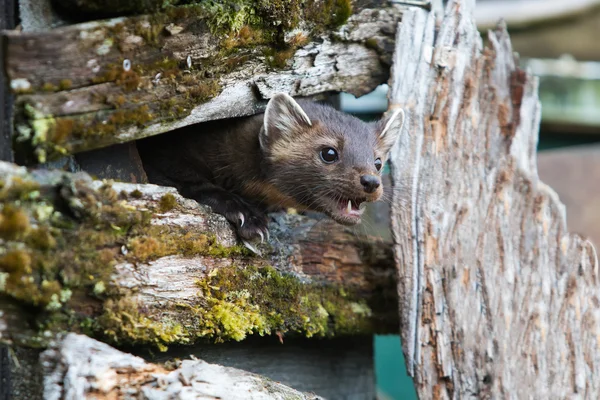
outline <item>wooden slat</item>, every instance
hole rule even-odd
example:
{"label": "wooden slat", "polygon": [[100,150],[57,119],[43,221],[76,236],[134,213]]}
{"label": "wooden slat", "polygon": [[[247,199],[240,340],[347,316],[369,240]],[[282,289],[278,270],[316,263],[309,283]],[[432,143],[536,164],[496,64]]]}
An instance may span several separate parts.
{"label": "wooden slat", "polygon": [[[400,5],[375,9],[357,9],[344,26],[322,35],[313,30],[289,36],[286,42],[267,42],[256,29],[246,29],[226,37],[212,34],[204,12],[197,7],[177,9],[157,15],[115,19],[75,25],[44,32],[5,32],[6,48],[6,69],[12,89],[17,93],[16,127],[21,144],[16,150],[21,162],[34,163],[58,156],[129,141],[207,120],[249,115],[260,111],[274,92],[284,92],[301,97],[334,91],[346,91],[359,95],[369,92],[388,78],[389,50],[402,11]],[[306,43],[311,34],[314,41]],[[129,72],[123,69],[131,63]]]}

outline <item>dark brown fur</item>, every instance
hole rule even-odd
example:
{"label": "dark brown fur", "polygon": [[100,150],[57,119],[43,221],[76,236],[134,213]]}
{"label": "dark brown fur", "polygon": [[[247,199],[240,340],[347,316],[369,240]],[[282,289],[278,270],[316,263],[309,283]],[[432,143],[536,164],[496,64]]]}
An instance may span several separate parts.
{"label": "dark brown fur", "polygon": [[[351,199],[357,207],[361,202],[378,200],[382,193],[381,185],[374,193],[366,193],[359,179],[364,175],[380,176],[374,164],[376,158],[385,161],[396,134],[378,137],[384,128],[384,122],[368,123],[324,105],[306,101],[297,101],[310,120],[310,126],[296,114],[297,110],[283,99],[281,104],[271,104],[270,120],[264,125],[265,114],[200,124],[140,141],[138,147],[150,181],[158,184],[174,186],[185,196],[209,205],[236,225],[241,238],[249,239],[266,232],[266,210],[292,207],[302,210],[312,210],[326,213],[340,223],[357,223],[332,209]],[[320,159],[319,152],[324,147],[335,147],[339,153],[339,162],[327,164]],[[289,129],[278,129],[282,114],[288,123],[293,119]]]}

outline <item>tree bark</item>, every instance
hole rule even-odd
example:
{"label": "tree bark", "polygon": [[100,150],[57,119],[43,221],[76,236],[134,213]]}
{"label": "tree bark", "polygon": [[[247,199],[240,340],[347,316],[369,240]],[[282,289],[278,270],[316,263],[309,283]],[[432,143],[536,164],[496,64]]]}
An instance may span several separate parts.
{"label": "tree bark", "polygon": [[565,211],[555,192],[539,180],[535,159],[540,115],[536,78],[520,68],[504,25],[488,35],[489,45],[484,48],[472,17],[473,1],[450,1],[439,32],[434,33],[434,16],[420,9],[405,13],[398,29],[391,83],[390,108],[404,107],[409,117],[391,157],[394,194],[392,221],[399,278],[401,333],[408,371],[414,377],[419,398],[596,398],[600,397],[599,300],[598,260],[592,243],[567,231]]}
{"label": "tree bark", "polygon": [[92,181],[87,175],[44,171],[31,172],[3,162],[0,167],[2,178],[0,224],[0,336],[3,341],[26,345],[43,345],[49,333],[67,330],[84,331],[114,343],[154,345],[162,349],[171,344],[191,343],[198,340],[242,340],[249,334],[268,334],[330,337],[396,331],[398,324],[395,310],[395,273],[390,243],[363,236],[331,221],[284,214],[274,214],[270,226],[271,240],[257,246],[262,252],[260,258],[239,245],[230,224],[221,216],[192,200],[182,198],[174,189],[156,186]]}
{"label": "tree bark", "polygon": [[66,336],[40,355],[43,377],[43,398],[48,400],[105,398],[109,399],[134,398],[157,399],[171,398],[239,399],[293,399],[314,400],[323,399],[313,394],[302,393],[267,378],[236,369],[208,363],[197,359],[185,360],[179,363],[176,368],[168,369],[161,365],[151,364],[138,357],[124,353],[88,337],[71,333]]}
{"label": "tree bark", "polygon": [[[65,155],[146,137],[204,121],[250,115],[261,111],[274,92],[285,92],[295,96],[306,97],[333,91],[345,91],[358,95],[367,93],[388,79],[389,64],[395,28],[401,17],[402,6],[378,7],[380,2],[371,2],[369,9],[359,2],[344,25],[336,28],[320,25],[332,16],[315,15],[319,7],[307,8],[300,16],[289,16],[290,20],[300,18],[296,28],[279,31],[266,23],[263,28],[248,25],[229,30],[215,25],[215,20],[224,16],[208,12],[200,6],[173,8],[161,14],[97,21],[40,32],[4,32],[6,56],[5,68],[11,88],[17,93],[15,101],[16,154],[20,163],[37,163]],[[266,39],[265,32],[271,32],[274,38]]]}

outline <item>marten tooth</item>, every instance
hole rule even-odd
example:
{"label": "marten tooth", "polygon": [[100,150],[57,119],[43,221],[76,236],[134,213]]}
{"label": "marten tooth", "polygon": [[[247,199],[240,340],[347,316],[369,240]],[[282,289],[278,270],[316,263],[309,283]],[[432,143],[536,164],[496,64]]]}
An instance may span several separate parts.
{"label": "marten tooth", "polygon": [[352,209],[352,203],[350,199],[348,202],[347,209],[348,213],[350,213]]}
{"label": "marten tooth", "polygon": [[366,206],[366,202],[362,202],[361,204],[360,202],[359,209],[363,210]]}

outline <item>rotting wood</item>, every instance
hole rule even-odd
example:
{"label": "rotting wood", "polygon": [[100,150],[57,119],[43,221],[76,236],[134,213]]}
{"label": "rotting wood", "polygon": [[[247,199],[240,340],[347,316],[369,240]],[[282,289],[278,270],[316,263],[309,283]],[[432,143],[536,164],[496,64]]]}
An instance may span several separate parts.
{"label": "rotting wood", "polygon": [[[0,169],[2,178],[0,224],[0,286],[3,296],[0,307],[0,336],[3,341],[32,346],[43,344],[48,332],[67,330],[84,331],[116,343],[151,344],[163,349],[170,344],[192,343],[196,340],[240,340],[249,334],[286,334],[325,337],[395,331],[397,327],[394,270],[390,243],[360,236],[333,221],[276,213],[270,225],[271,239],[260,247],[263,257],[252,256],[244,247],[238,246],[232,228],[222,216],[210,212],[209,208],[179,196],[173,188],[93,181],[86,175],[45,171],[29,172],[24,168],[2,162]],[[26,312],[26,306],[38,312]]]}
{"label": "rotting wood", "polygon": [[394,194],[392,220],[399,277],[401,332],[408,371],[414,377],[419,399],[500,398],[600,398],[600,349],[597,335],[600,330],[600,289],[597,254],[591,242],[567,231],[565,210],[554,191],[538,179],[536,157],[540,107],[537,95],[537,79],[520,69],[504,25],[489,34],[489,45],[484,48],[471,13],[475,2],[455,0],[449,2],[439,33],[434,34],[434,16],[422,10],[407,11],[398,30],[390,95],[390,108],[403,107],[409,116],[399,143],[393,148],[391,157]]}
{"label": "rotting wood", "polygon": [[69,399],[122,398],[137,398],[141,396],[146,399],[185,398],[201,398],[239,400],[295,399],[312,400],[322,399],[318,395],[299,392],[282,384],[260,376],[236,369],[208,363],[197,359],[190,359],[179,362],[176,368],[168,369],[161,365],[148,363],[141,358],[125,353],[85,336],[70,333],[41,354],[40,358],[44,376],[43,389],[43,398],[49,400]]}
{"label": "rotting wood", "polygon": [[367,9],[357,8],[343,26],[323,34],[317,22],[319,16],[311,16],[298,25],[306,28],[286,31],[283,39],[266,39],[259,28],[247,26],[220,35],[211,33],[211,16],[197,6],[170,9],[162,14],[108,20],[64,27],[44,32],[3,32],[6,43],[6,69],[12,89],[16,92],[16,150],[21,162],[43,162],[54,157],[133,140],[203,121],[248,115],[261,111],[274,92],[282,92],[301,97],[332,91],[346,91],[358,95],[365,94],[387,79],[395,28],[401,17],[402,6]]}

